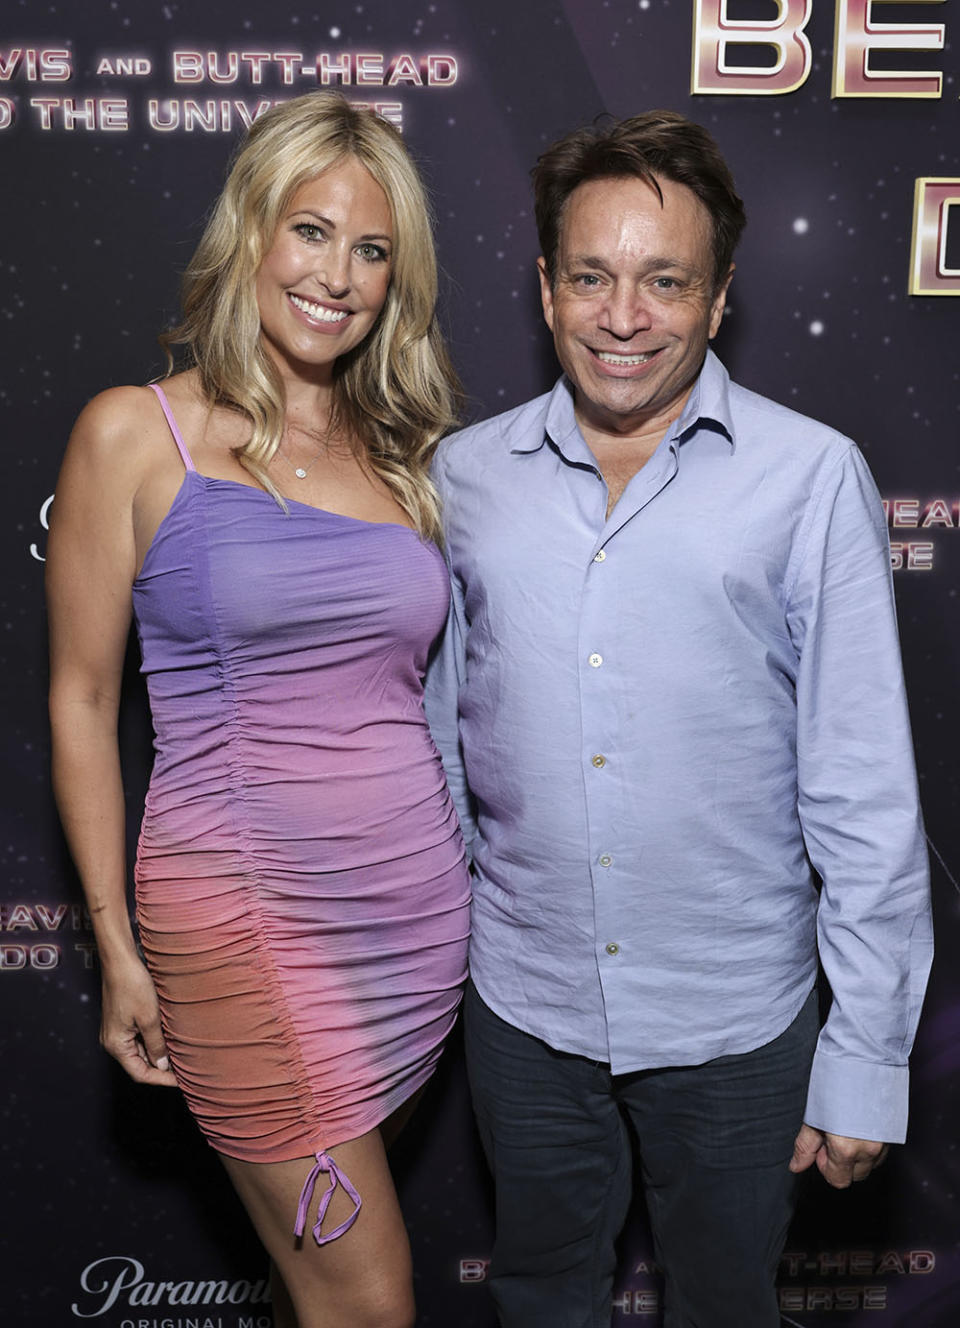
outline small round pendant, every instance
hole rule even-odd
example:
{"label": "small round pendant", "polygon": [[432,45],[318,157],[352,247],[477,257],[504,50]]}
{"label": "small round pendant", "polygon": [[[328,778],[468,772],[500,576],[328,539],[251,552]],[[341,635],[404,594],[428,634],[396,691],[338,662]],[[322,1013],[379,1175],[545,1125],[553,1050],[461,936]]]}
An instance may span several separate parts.
{"label": "small round pendant", "polygon": [[307,472],[305,469],[299,467],[295,469],[295,473],[298,478],[302,479],[306,478]]}

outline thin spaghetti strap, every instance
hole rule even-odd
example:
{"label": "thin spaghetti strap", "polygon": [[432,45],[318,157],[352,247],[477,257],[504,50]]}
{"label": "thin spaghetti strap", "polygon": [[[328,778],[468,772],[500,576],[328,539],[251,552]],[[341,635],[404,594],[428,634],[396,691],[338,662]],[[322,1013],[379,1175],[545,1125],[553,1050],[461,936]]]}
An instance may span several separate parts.
{"label": "thin spaghetti strap", "polygon": [[158,398],[174,440],[187,471],[195,471],[195,466],[177,425],[165,394],[160,386],[155,383],[148,384],[154,391]]}

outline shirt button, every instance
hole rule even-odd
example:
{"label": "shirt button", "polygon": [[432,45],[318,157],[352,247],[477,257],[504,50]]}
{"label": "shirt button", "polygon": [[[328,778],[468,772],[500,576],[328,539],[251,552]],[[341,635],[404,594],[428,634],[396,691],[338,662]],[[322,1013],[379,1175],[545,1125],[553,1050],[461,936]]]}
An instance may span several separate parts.
{"label": "shirt button", "polygon": [[606,868],[612,865],[612,856],[605,853],[600,855],[598,861],[601,866]]}
{"label": "shirt button", "polygon": [[596,754],[590,759],[593,766],[599,769],[604,767],[606,763],[606,759],[604,755],[600,754]]}
{"label": "shirt button", "polygon": [[598,653],[593,653],[588,657],[588,662],[591,667],[597,668],[601,666],[604,658]]}
{"label": "shirt button", "polygon": [[605,561],[606,555],[605,550],[601,549],[595,556],[593,561],[599,563]]}
{"label": "shirt button", "polygon": [[611,956],[619,954],[620,948],[618,944],[611,942],[605,946],[606,953]]}

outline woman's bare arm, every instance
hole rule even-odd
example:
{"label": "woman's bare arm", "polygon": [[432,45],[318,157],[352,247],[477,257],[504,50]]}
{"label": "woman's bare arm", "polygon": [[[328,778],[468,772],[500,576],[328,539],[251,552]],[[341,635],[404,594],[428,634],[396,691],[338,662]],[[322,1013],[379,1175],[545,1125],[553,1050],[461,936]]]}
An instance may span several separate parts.
{"label": "woman's bare arm", "polygon": [[51,652],[50,714],[53,743],[53,789],[71,852],[82,882],[98,946],[103,982],[102,1043],[136,1081],[172,1085],[154,987],[136,951],[128,913],[125,864],[125,816],[117,734],[117,722],[122,673],[131,616],[131,595],[137,560],[133,519],[134,502],[144,474],[143,449],[137,445],[137,421],[143,416],[142,388],[118,388],[100,395],[83,411],[70,438],[52,510],[46,572]]}

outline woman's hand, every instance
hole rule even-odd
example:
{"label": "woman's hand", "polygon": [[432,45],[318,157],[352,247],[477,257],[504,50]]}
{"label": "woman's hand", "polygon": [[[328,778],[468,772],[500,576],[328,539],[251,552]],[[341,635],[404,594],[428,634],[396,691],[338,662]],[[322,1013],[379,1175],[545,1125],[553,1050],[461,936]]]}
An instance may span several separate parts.
{"label": "woman's hand", "polygon": [[160,1022],[158,1001],[152,981],[143,963],[135,956],[121,968],[104,977],[100,1042],[102,1046],[121,1064],[128,1075],[137,1082],[165,1086],[176,1086],[176,1080],[170,1068]]}
{"label": "woman's hand", "polygon": [[117,388],[101,394],[85,408],[72,433],[56,489],[46,563],[50,640],[52,771],[57,804],[89,908],[103,974],[102,1043],[135,1081],[173,1086],[153,984],[136,950],[129,919],[126,885],[125,805],[117,735],[117,720],[137,563],[133,502],[150,469],[150,449],[144,443],[146,410],[157,410],[153,393],[144,388]]}

